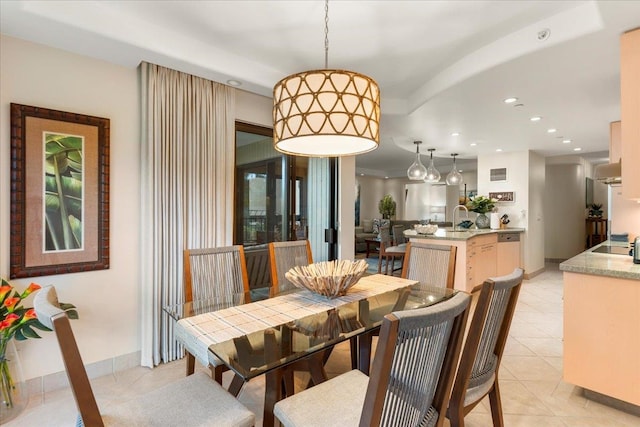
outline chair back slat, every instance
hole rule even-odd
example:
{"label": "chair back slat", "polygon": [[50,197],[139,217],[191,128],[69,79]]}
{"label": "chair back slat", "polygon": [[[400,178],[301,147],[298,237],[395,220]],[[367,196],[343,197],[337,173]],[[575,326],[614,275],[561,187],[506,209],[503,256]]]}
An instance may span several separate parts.
{"label": "chair back slat", "polygon": [[391,239],[390,230],[388,225],[386,225],[381,227],[379,232],[380,236],[380,244],[386,248],[393,246]]}
{"label": "chair back slat", "polygon": [[456,258],[457,248],[454,246],[438,245],[415,242],[409,242],[407,246],[401,277],[420,282],[417,286],[418,288],[427,287],[454,288]]}
{"label": "chair back slat", "polygon": [[460,351],[470,298],[467,294],[459,293],[447,301],[426,308],[396,312],[386,316],[383,322],[360,423],[361,426],[378,425],[392,426],[421,425],[435,425],[442,422],[445,414],[447,398],[451,389],[455,367]]}
{"label": "chair back slat", "polygon": [[269,244],[269,249],[271,268],[272,292],[274,294],[284,291],[297,288],[290,281],[286,279],[285,273],[295,266],[305,266],[313,263],[312,255],[309,240],[301,240],[299,241],[273,242]]}
{"label": "chair back slat", "polygon": [[246,261],[249,285],[249,289],[266,288],[271,287],[271,270],[269,260],[269,251],[267,246],[256,249],[250,248],[245,249],[245,257]]}
{"label": "chair back slat", "polygon": [[404,235],[404,225],[394,225],[392,228],[393,237],[394,245],[398,245],[402,244],[406,242],[406,239]]}
{"label": "chair back slat", "polygon": [[250,300],[249,294],[248,277],[243,247],[237,245],[226,247],[184,250],[185,278],[185,301],[208,299],[232,299],[235,295],[244,293],[246,302]]}
{"label": "chair back slat", "polygon": [[58,341],[67,375],[79,413],[79,425],[102,427],[104,424],[97,405],[86,370],[83,363],[67,314],[60,308],[54,286],[47,286],[40,290],[34,298],[34,307],[39,321],[54,331]]}

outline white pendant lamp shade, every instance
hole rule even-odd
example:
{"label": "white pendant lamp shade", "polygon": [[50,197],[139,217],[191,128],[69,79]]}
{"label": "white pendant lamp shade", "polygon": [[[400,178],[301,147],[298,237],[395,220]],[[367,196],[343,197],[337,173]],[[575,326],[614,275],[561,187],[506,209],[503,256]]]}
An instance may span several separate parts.
{"label": "white pendant lamp shade", "polygon": [[453,164],[452,169],[449,173],[446,178],[446,181],[447,185],[459,185],[463,182],[463,178],[461,174],[457,171],[456,161],[455,157],[459,154],[455,153],[450,155],[453,157]]}
{"label": "white pendant lamp shade", "polygon": [[430,183],[436,183],[440,181],[441,175],[437,169],[435,167],[433,159],[433,151],[435,151],[436,150],[431,148],[427,150],[430,152],[430,161],[429,166],[428,166],[426,171],[425,182]]}
{"label": "white pendant lamp shade", "polygon": [[421,143],[421,141],[413,141],[416,146],[416,153],[414,162],[410,166],[407,171],[407,175],[409,180],[416,181],[424,181],[427,174],[427,168],[421,163],[419,151],[419,146]]}
{"label": "white pendant lamp shade", "polygon": [[328,0],[325,0],[325,69],[308,71],[287,76],[274,86],[273,99],[274,146],[276,150],[286,154],[311,157],[330,157],[347,156],[365,153],[376,149],[379,144],[380,94],[378,84],[370,77],[352,71],[328,69]]}
{"label": "white pendant lamp shade", "polygon": [[379,142],[380,95],[377,83],[372,79],[356,72],[324,69],[302,72],[286,77],[276,84],[273,91],[274,105],[273,111],[274,129],[274,145],[276,150],[288,154],[313,157],[345,156],[365,153],[377,149]]}

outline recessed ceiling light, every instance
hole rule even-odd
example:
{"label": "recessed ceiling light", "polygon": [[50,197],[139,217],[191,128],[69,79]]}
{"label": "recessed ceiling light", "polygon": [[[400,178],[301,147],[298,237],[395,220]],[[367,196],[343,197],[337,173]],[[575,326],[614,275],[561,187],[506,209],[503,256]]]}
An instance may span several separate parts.
{"label": "recessed ceiling light", "polygon": [[564,144],[568,144],[572,142],[572,140],[570,139],[565,139],[562,141]]}
{"label": "recessed ceiling light", "polygon": [[470,143],[470,146],[477,146],[477,143],[473,142],[475,143]]}
{"label": "recessed ceiling light", "polygon": [[361,173],[360,176],[365,176],[365,174],[363,173]]}
{"label": "recessed ceiling light", "polygon": [[558,129],[552,128],[551,128],[546,131],[549,133],[555,133],[557,130]]}
{"label": "recessed ceiling light", "polygon": [[385,179],[389,179],[389,177],[387,176],[385,176]]}
{"label": "recessed ceiling light", "polygon": [[572,150],[574,151],[579,151],[583,150],[579,147],[577,147]]}
{"label": "recessed ceiling light", "polygon": [[454,132],[450,134],[452,135],[450,136],[456,137],[460,135],[460,133],[458,132]]}
{"label": "recessed ceiling light", "polygon": [[230,79],[231,80],[227,80],[227,84],[234,87],[238,87],[242,85],[242,83],[241,82],[236,80]]}
{"label": "recessed ceiling light", "polygon": [[504,103],[509,104],[516,102],[519,99],[515,97],[508,97],[510,98],[505,98],[503,101]]}
{"label": "recessed ceiling light", "polygon": [[500,148],[496,149],[496,152],[500,152],[504,151]]}
{"label": "recessed ceiling light", "polygon": [[534,116],[530,118],[530,121],[535,122],[539,121],[543,118],[539,116]]}

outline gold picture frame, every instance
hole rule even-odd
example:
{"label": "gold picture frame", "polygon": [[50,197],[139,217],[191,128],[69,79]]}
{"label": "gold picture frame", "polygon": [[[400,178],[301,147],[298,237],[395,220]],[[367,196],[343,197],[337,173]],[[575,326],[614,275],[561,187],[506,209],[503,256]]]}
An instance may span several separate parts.
{"label": "gold picture frame", "polygon": [[18,104],[11,103],[11,187],[10,278],[18,278],[89,271],[109,268],[109,151],[110,123],[109,119]]}

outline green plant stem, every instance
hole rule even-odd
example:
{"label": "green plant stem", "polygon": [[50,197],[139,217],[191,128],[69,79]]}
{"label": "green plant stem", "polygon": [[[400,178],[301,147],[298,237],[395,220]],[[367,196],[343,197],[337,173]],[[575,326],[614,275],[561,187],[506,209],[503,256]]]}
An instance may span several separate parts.
{"label": "green plant stem", "polygon": [[13,407],[13,391],[15,388],[11,375],[6,357],[6,351],[8,340],[0,339],[0,387],[2,390],[3,403],[9,408]]}

